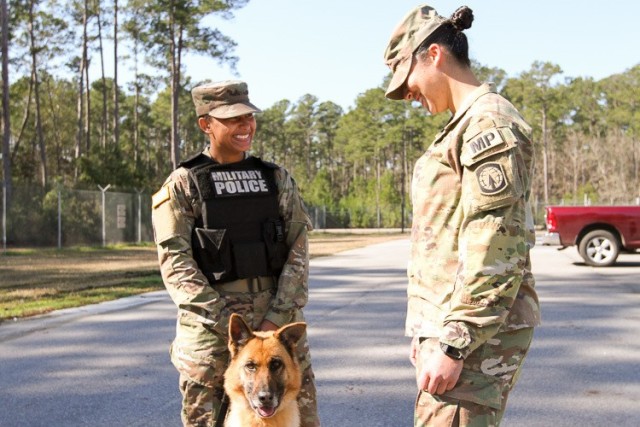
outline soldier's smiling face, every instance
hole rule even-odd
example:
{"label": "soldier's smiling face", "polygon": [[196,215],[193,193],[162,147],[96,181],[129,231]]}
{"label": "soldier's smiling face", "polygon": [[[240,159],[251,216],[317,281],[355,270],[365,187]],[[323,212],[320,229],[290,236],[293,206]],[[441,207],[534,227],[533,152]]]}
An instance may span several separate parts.
{"label": "soldier's smiling face", "polygon": [[218,161],[223,161],[214,154],[217,153],[227,160],[234,161],[242,160],[245,152],[251,148],[252,142],[256,129],[256,121],[254,115],[250,113],[240,116],[223,119],[219,119],[211,117],[206,119],[207,125],[201,129],[210,136],[212,152]]}
{"label": "soldier's smiling face", "polygon": [[432,44],[428,50],[422,54],[418,54],[414,55],[413,62],[406,81],[404,85],[404,99],[410,101],[417,101],[432,114],[437,114],[450,108],[448,101],[448,96],[445,90],[446,84],[443,74],[440,69],[444,54],[440,46],[436,44]]}

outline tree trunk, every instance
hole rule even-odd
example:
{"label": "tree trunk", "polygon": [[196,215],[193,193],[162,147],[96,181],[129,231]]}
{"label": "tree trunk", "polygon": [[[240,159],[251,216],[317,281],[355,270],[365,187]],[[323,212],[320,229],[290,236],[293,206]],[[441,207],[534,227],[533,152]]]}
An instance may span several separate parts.
{"label": "tree trunk", "polygon": [[170,21],[171,32],[170,42],[171,62],[171,138],[170,142],[171,146],[171,160],[173,169],[177,169],[180,159],[178,141],[178,101],[179,79],[178,56],[178,48],[177,44],[178,30],[176,29],[175,14],[175,8],[172,8],[171,13],[171,23]]}
{"label": "tree trunk", "polygon": [[89,69],[88,50],[85,54],[85,67],[84,65],[86,87],[85,94],[85,102],[86,106],[84,120],[85,152],[89,154],[91,146],[91,129],[90,125],[91,109],[90,81],[89,78]]}
{"label": "tree trunk", "polygon": [[56,166],[54,176],[63,176],[62,165],[62,139],[60,136],[59,128],[59,124],[65,122],[59,118],[56,111],[55,102],[52,95],[51,86],[51,77],[49,76],[45,81],[47,90],[48,100],[52,118],[53,118],[52,123],[53,132],[55,139],[55,152]]}
{"label": "tree trunk", "polygon": [[46,189],[48,176],[47,170],[46,153],[42,128],[42,121],[40,103],[39,84],[37,68],[37,50],[35,44],[34,17],[34,1],[31,1],[29,7],[29,20],[28,29],[30,42],[31,58],[31,78],[34,89],[35,111],[36,129],[37,145],[39,150],[40,158],[41,183],[42,187]]}
{"label": "tree trunk", "polygon": [[[99,49],[101,69],[102,93],[102,117],[100,141],[103,152],[106,150],[107,126],[109,120],[108,116],[107,101],[107,91],[105,74],[104,55],[104,51],[102,41],[102,30],[101,15],[100,2],[96,1],[96,13],[98,32]],[[87,86],[87,90],[89,91],[89,86]]]}
{"label": "tree trunk", "polygon": [[306,177],[309,184],[312,180],[311,165],[311,146],[312,142],[311,133],[311,129],[307,129],[305,132],[306,158]]}
{"label": "tree trunk", "polygon": [[[87,62],[88,38],[87,34],[88,16],[88,0],[84,0],[83,18],[83,28],[82,49],[78,79],[77,115],[76,117],[77,123],[76,137],[75,156],[76,160],[82,156],[85,131],[83,124],[84,112],[84,84],[86,72]],[[74,170],[74,181],[76,181],[78,177],[78,166],[76,162]]]}
{"label": "tree trunk", "polygon": [[11,130],[10,124],[9,97],[9,79],[8,42],[8,9],[6,0],[1,0],[0,6],[1,20],[2,44],[1,48],[2,56],[2,112],[3,138],[2,147],[3,169],[3,192],[7,206],[11,205],[10,204],[12,193],[12,177],[10,148]]}
{"label": "tree trunk", "polygon": [[118,1],[114,0],[114,68],[113,91],[114,110],[113,121],[113,136],[115,149],[117,149],[119,145],[119,99],[118,76]]}
{"label": "tree trunk", "polygon": [[134,156],[134,164],[137,166],[141,157],[139,151],[140,151],[139,142],[139,112],[140,92],[140,88],[138,68],[138,42],[137,38],[134,42],[134,46],[133,50],[134,54],[134,95],[133,118],[133,134]]}

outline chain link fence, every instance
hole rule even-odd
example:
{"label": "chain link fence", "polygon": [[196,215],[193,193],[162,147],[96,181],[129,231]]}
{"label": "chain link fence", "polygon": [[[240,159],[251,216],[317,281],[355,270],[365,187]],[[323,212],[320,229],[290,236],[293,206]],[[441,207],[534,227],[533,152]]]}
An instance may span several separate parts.
{"label": "chain link fence", "polygon": [[308,206],[307,210],[313,226],[314,230],[341,229],[398,229],[405,230],[410,228],[411,220],[411,214],[409,208],[403,210],[400,205],[392,207],[387,206],[379,209],[374,206],[361,206],[357,208],[348,209],[340,208],[332,209],[325,206]]}
{"label": "chain link fence", "polygon": [[[404,231],[411,229],[412,214],[410,206],[403,210],[399,204],[395,206],[386,206],[378,209],[374,206],[363,206],[353,209],[329,209],[325,206],[311,206],[307,209],[315,230],[334,229],[348,229],[371,228],[385,229],[392,228]],[[622,205],[640,205],[640,197],[631,195],[627,198],[618,200],[607,200],[595,201],[588,197],[556,200],[550,201],[549,205],[572,205],[577,206],[582,205],[586,206],[595,205],[605,206]],[[536,229],[544,229],[545,223],[546,203],[534,200],[531,204]]]}
{"label": "chain link fence", "polygon": [[[3,247],[57,247],[110,245],[120,243],[140,243],[154,241],[151,220],[151,199],[150,194],[109,191],[109,186],[99,187],[96,191],[76,190],[59,187],[46,192],[37,186],[14,186],[11,202],[8,206],[1,186],[2,200],[0,206],[1,230]],[[398,229],[405,231],[411,229],[411,207],[403,208],[399,205],[379,207],[365,205],[349,209],[330,209],[325,206],[309,206],[308,211],[315,230],[343,229]],[[571,205],[609,204],[624,205],[640,205],[640,197],[630,196],[628,200],[593,201],[587,196],[583,198],[555,201],[550,204]],[[532,204],[535,224],[539,228],[544,228],[544,203],[535,200]]]}
{"label": "chain link fence", "polygon": [[3,247],[42,247],[101,246],[122,243],[138,243],[154,241],[151,220],[151,198],[149,194],[108,191],[109,187],[102,187],[97,191],[75,190],[59,187],[46,192],[37,186],[14,186],[10,203],[5,196],[4,189],[0,188],[2,195],[2,203],[0,207],[0,216],[2,220],[2,233]]}

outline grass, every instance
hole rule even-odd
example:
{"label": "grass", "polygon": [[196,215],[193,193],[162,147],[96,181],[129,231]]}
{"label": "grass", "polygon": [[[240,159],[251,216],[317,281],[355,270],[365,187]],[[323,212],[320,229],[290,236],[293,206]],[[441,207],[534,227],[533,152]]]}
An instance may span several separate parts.
{"label": "grass", "polygon": [[[0,321],[43,314],[51,311],[97,303],[157,290],[164,289],[158,266],[156,247],[151,244],[137,245],[120,245],[104,247],[78,247],[61,249],[12,249],[0,254]],[[310,257],[325,256],[346,250],[404,237],[401,233],[343,234],[310,233]]]}
{"label": "grass", "polygon": [[126,286],[114,286],[83,289],[75,291],[58,291],[41,295],[37,297],[33,294],[24,298],[10,296],[5,301],[4,297],[0,303],[0,320],[9,318],[26,317],[46,313],[51,311],[87,305],[116,299],[161,289],[162,285],[157,283],[158,278],[152,283],[131,283]]}

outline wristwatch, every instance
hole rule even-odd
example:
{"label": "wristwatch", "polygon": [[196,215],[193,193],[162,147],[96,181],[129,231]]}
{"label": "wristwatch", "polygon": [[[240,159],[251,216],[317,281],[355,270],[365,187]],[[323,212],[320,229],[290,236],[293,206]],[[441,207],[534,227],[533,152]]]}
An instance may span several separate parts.
{"label": "wristwatch", "polygon": [[463,359],[463,357],[459,349],[451,346],[447,344],[441,342],[440,345],[441,350],[449,357],[455,360],[459,360]]}

